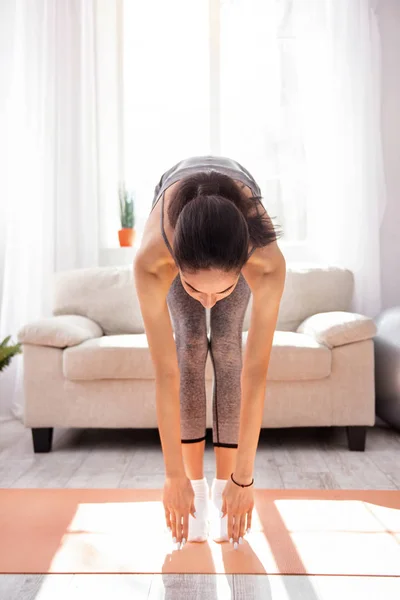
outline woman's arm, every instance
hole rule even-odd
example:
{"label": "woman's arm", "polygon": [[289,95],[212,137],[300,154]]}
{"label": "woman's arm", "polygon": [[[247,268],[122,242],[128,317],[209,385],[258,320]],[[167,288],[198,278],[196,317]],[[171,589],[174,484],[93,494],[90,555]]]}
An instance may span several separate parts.
{"label": "woman's arm", "polygon": [[264,267],[243,269],[243,273],[251,289],[253,296],[251,319],[247,340],[241,378],[241,388],[242,394],[240,416],[240,423],[238,447],[234,477],[239,483],[246,484],[251,482],[255,458],[262,422],[264,407],[267,375],[274,334],[278,317],[279,308],[286,277],[286,261],[275,242],[272,247],[268,247],[264,252],[265,261]]}
{"label": "woman's arm", "polygon": [[160,277],[156,274],[149,271],[144,260],[138,254],[134,263],[134,278],[150,352],[156,374],[156,396],[157,418],[167,477],[172,477],[185,475],[185,471],[181,447],[180,414],[180,400],[179,395],[180,379],[176,348],[170,317],[166,300],[167,294],[172,282],[169,277]]}

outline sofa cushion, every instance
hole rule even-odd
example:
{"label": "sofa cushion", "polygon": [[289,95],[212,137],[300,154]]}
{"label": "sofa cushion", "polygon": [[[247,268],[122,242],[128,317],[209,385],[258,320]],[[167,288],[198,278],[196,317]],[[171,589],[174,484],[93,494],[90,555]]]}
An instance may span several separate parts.
{"label": "sofa cushion", "polygon": [[84,268],[57,272],[54,276],[54,292],[53,315],[71,314],[84,315],[101,325],[105,335],[136,333],[144,333],[144,326],[134,282],[132,265],[121,267],[102,267]]}
{"label": "sofa cushion", "polygon": [[22,327],[18,332],[18,341],[21,343],[56,347],[57,348],[63,348],[76,345],[91,338],[97,338],[103,335],[103,331],[99,325],[87,317],[76,315],[59,315],[40,319],[31,322]]}
{"label": "sofa cushion", "polygon": [[[329,376],[331,372],[332,356],[331,350],[311,337],[300,333],[285,331],[275,331],[269,364],[267,379],[275,381],[293,381],[315,379],[321,379]],[[243,332],[243,344],[245,344],[248,332]]]}
{"label": "sofa cushion", "polygon": [[[350,310],[354,284],[354,277],[351,271],[342,267],[310,263],[293,263],[287,262],[285,284],[280,304],[276,329],[295,332],[300,323],[309,316],[322,312],[335,311],[346,311]],[[249,330],[251,318],[252,295],[244,317],[243,330]]]}
{"label": "sofa cushion", "polygon": [[[72,314],[87,316],[99,324],[106,335],[145,333],[144,325],[134,283],[133,268],[130,264],[116,267],[96,267],[63,271],[55,273],[53,315]],[[278,315],[277,330],[294,332],[303,320],[316,313],[332,311],[346,311],[350,310],[354,281],[351,271],[341,267],[309,263],[292,263],[287,262],[286,279]],[[243,331],[247,331],[250,326],[252,303],[252,295],[244,316]]]}
{"label": "sofa cushion", "polygon": [[333,311],[313,315],[304,320],[297,329],[298,332],[308,335],[331,348],[351,343],[354,343],[373,338],[377,331],[377,327],[372,319],[364,315],[356,313],[339,311]]}
{"label": "sofa cushion", "polygon": [[[154,379],[155,374],[145,334],[127,334],[123,335],[104,336],[96,339],[88,340],[75,347],[64,349],[63,354],[63,372],[65,377],[71,380],[124,379]],[[311,337],[300,333],[276,331],[274,337],[268,375],[270,381],[320,379],[329,376],[331,371],[331,350]],[[213,379],[213,369],[210,354],[208,354],[205,371],[205,379]],[[242,355],[244,355],[248,332],[243,332]]]}

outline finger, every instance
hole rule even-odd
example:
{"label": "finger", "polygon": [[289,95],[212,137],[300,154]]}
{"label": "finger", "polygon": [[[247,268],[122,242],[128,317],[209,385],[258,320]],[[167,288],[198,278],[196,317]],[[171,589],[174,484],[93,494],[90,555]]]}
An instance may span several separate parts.
{"label": "finger", "polygon": [[181,542],[182,538],[182,515],[180,512],[176,511],[175,510],[176,518],[176,542],[179,543]]}
{"label": "finger", "polygon": [[247,530],[251,529],[252,515],[252,511],[249,511],[247,514]]}
{"label": "finger", "polygon": [[187,513],[183,516],[182,531],[182,539],[185,539],[187,542],[188,536],[188,528],[189,514]]}
{"label": "finger", "polygon": [[226,502],[223,498],[223,500],[221,509],[222,513],[221,518],[225,517],[227,511]]}
{"label": "finger", "polygon": [[239,527],[239,541],[241,537],[242,538],[242,542],[245,534],[246,524],[246,513],[242,514],[244,515],[241,515]]}
{"label": "finger", "polygon": [[233,539],[233,516],[232,514],[228,509],[227,514],[227,527],[228,537],[230,541],[232,537]]}
{"label": "finger", "polygon": [[238,542],[239,534],[239,530],[241,515],[237,514],[235,515],[234,516],[233,533],[232,538],[233,536],[233,542]]}
{"label": "finger", "polygon": [[170,515],[169,510],[164,507],[165,517],[166,522],[166,526],[167,528],[171,528],[171,526]]}
{"label": "finger", "polygon": [[175,511],[172,511],[170,514],[171,532],[171,534],[172,538],[176,537],[176,518]]}

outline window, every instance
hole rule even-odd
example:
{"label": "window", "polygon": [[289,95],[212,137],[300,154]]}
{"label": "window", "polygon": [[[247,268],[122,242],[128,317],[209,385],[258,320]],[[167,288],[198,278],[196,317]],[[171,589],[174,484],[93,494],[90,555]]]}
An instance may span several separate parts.
{"label": "window", "polygon": [[190,155],[217,154],[231,157],[243,164],[252,174],[261,188],[264,204],[268,212],[284,230],[283,242],[300,242],[306,239],[306,167],[299,110],[295,55],[296,41],[288,15],[284,12],[285,3],[268,0],[150,0],[141,3],[124,0],[122,16],[123,93],[123,174],[128,186],[136,192],[136,227],[139,240],[150,211],[155,187],[164,171],[180,160]]}

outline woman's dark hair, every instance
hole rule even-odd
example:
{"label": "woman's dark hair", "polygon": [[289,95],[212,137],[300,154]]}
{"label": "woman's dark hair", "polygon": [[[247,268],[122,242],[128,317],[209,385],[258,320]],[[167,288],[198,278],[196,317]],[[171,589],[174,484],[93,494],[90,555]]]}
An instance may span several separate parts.
{"label": "woman's dark hair", "polygon": [[248,246],[264,247],[281,237],[281,231],[275,228],[265,211],[259,212],[259,204],[262,200],[262,196],[247,197],[229,176],[211,169],[182,178],[168,206],[168,219],[174,230],[173,252],[176,264],[183,271],[192,274],[200,270],[218,269],[222,271],[239,273],[248,259]]}

